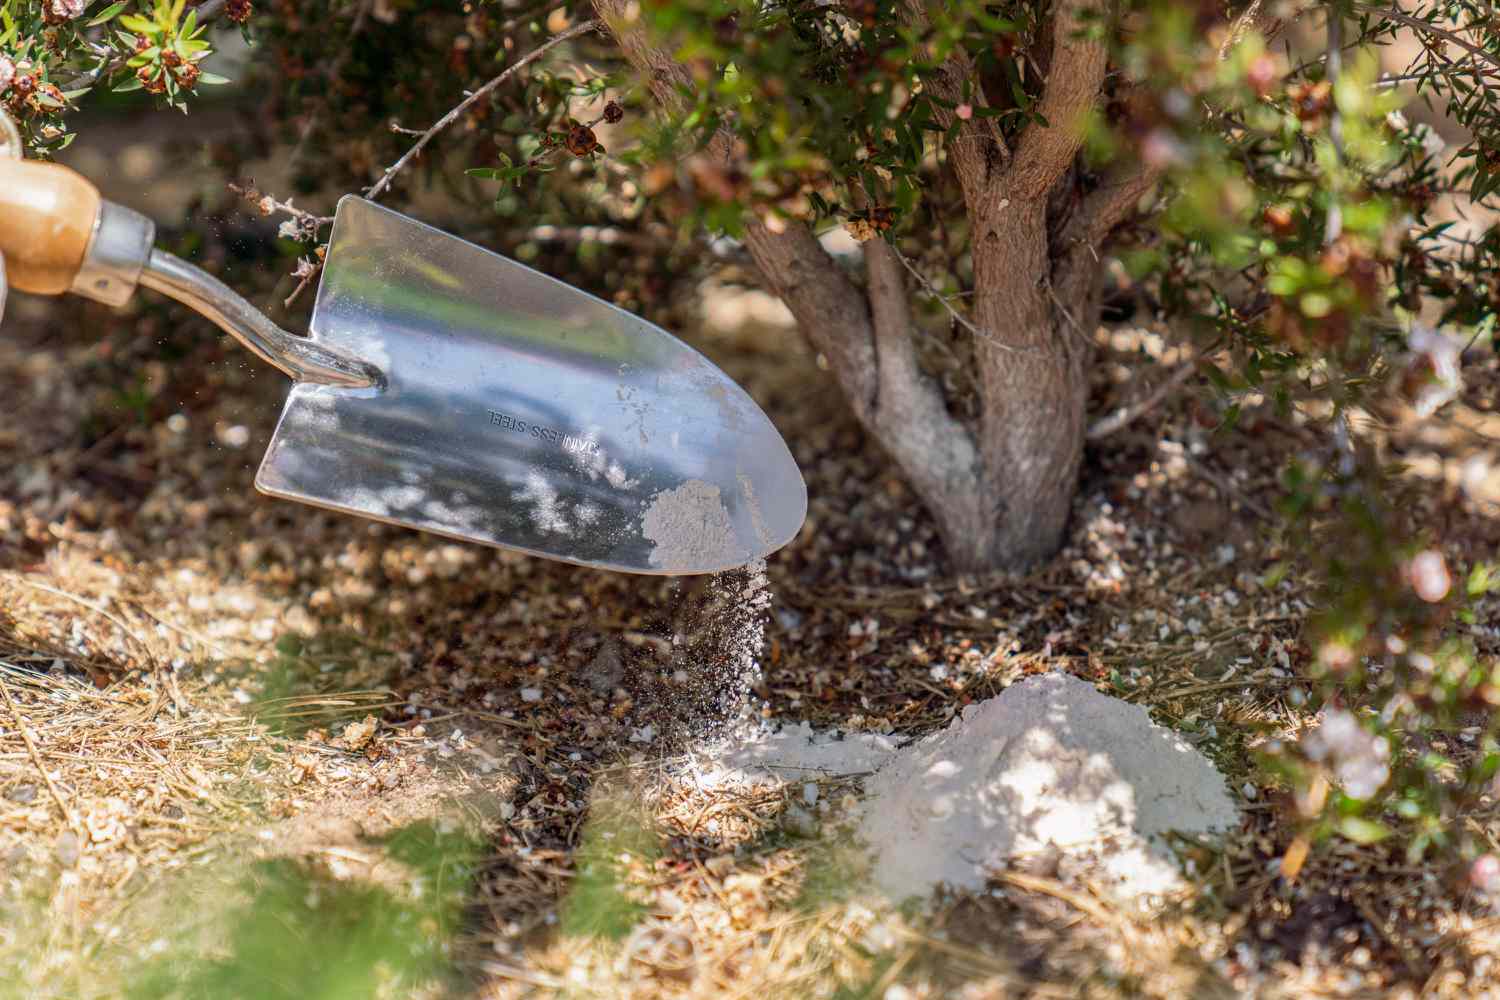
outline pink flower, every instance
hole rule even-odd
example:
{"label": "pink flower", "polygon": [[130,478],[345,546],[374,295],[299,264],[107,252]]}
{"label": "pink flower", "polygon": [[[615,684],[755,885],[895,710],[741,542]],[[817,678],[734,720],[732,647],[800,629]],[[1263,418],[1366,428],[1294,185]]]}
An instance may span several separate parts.
{"label": "pink flower", "polygon": [[13,62],[6,56],[0,54],[0,93],[4,93],[10,86],[15,76],[15,67]]}
{"label": "pink flower", "polygon": [[1430,603],[1437,603],[1446,597],[1452,585],[1451,576],[1441,553],[1434,550],[1425,550],[1413,557],[1408,566],[1408,574],[1414,590],[1421,599]]}
{"label": "pink flower", "polygon": [[973,108],[971,104],[964,103],[957,106],[955,110],[955,114],[959,119],[967,121],[971,119],[973,115]]}

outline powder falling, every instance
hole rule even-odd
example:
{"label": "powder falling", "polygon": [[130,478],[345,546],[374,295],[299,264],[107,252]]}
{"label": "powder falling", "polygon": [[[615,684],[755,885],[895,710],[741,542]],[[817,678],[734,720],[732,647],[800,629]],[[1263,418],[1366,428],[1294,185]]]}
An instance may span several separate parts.
{"label": "powder falling", "polygon": [[642,519],[642,534],[654,544],[650,558],[652,565],[668,571],[677,570],[691,571],[715,564],[726,565],[740,561],[746,554],[738,542],[733,524],[718,487],[700,480],[689,480],[678,487],[655,494]]}

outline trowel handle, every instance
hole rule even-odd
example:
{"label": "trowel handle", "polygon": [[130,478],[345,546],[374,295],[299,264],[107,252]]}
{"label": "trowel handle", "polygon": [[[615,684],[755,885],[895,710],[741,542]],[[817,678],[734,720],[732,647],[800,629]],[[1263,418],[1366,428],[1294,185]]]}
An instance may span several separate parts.
{"label": "trowel handle", "polygon": [[129,209],[103,200],[95,187],[81,175],[59,164],[0,157],[0,247],[11,287],[31,293],[55,295],[70,291],[114,306],[123,305],[133,293],[151,253],[156,228],[149,219]]}
{"label": "trowel handle", "polygon": [[114,306],[124,305],[142,284],[189,306],[295,380],[356,388],[384,385],[384,375],[372,366],[286,332],[217,278],[166,252],[153,249],[155,223],[135,211],[102,199],[94,186],[82,176],[62,165],[0,157],[0,260],[13,288],[28,292],[53,295],[70,292]]}

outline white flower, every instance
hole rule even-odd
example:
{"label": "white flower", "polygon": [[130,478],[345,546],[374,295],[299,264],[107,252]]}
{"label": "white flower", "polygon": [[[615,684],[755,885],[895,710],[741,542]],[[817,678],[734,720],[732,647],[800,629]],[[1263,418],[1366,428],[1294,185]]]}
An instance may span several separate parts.
{"label": "white flower", "polygon": [[1318,728],[1304,737],[1303,748],[1308,758],[1316,762],[1327,761],[1331,765],[1336,779],[1350,798],[1365,800],[1372,798],[1389,779],[1389,744],[1385,739],[1365,730],[1353,714],[1343,709],[1328,709]]}
{"label": "white flower", "polygon": [[15,76],[15,64],[7,57],[0,54],[0,93],[4,93],[10,86]]}
{"label": "white flower", "polygon": [[76,19],[82,16],[87,6],[87,0],[48,0],[48,11],[55,19],[68,20]]}
{"label": "white flower", "polygon": [[289,219],[282,222],[278,228],[278,236],[282,238],[293,240],[301,240],[300,227],[298,221],[294,219]]}
{"label": "white flower", "polygon": [[1456,396],[1461,388],[1460,361],[1462,349],[1459,343],[1436,330],[1420,324],[1414,324],[1408,338],[1408,344],[1412,352],[1411,367],[1418,370],[1426,369],[1426,376],[1416,390],[1413,405],[1418,415],[1425,418],[1431,415]]}

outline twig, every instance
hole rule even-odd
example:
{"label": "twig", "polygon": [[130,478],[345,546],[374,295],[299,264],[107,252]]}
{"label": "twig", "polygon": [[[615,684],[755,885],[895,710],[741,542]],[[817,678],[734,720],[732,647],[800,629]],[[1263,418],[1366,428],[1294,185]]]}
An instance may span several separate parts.
{"label": "twig", "polygon": [[63,797],[60,790],[47,771],[30,732],[3,679],[0,679],[0,690],[33,764],[41,774],[43,780],[51,796],[75,834],[82,839],[83,833],[77,818]]}
{"label": "twig", "polygon": [[[373,0],[361,0],[355,17],[343,46],[328,74],[328,89],[330,93],[340,80],[345,66],[352,52],[355,40],[362,31],[373,4]],[[321,114],[327,109],[328,101],[325,97],[324,102],[318,105],[309,116],[288,161],[293,167],[299,163],[308,140],[316,128]]]}
{"label": "twig", "polygon": [[334,221],[334,216],[317,215],[294,206],[290,199],[282,201],[255,188],[252,182],[248,187],[229,182],[226,187],[247,201],[255,203],[266,216],[275,212],[286,213],[305,227],[314,228],[329,224]]}
{"label": "twig", "polygon": [[1248,7],[1240,14],[1233,24],[1230,31],[1225,37],[1218,51],[1218,57],[1220,61],[1227,59],[1228,55],[1240,42],[1248,30],[1256,21],[1260,15],[1263,0],[1252,0]]}
{"label": "twig", "polygon": [[1350,5],[1353,10],[1373,14],[1391,19],[1420,31],[1443,39],[1463,49],[1475,58],[1489,64],[1491,74],[1500,71],[1500,58],[1471,43],[1455,32],[1406,13],[1395,6],[1387,7],[1361,2],[1354,2]]}
{"label": "twig", "polygon": [[907,256],[892,244],[892,250],[903,265],[917,280],[924,290],[940,304],[949,313],[953,320],[979,338],[1004,351],[1012,353],[1030,353],[1031,349],[1018,347],[1001,342],[997,337],[974,324],[955,309],[944,295],[922,274],[916,269]]}
{"label": "twig", "polygon": [[552,48],[568,40],[598,28],[601,23],[597,20],[590,20],[573,26],[558,34],[522,57],[501,73],[471,93],[422,134],[421,138],[386,171],[377,182],[368,189],[365,196],[372,200],[378,198],[389,186],[394,177],[414,159],[437,134],[453,122],[472,105],[487,95],[517,72],[546,53]]}
{"label": "twig", "polygon": [[[322,261],[318,260],[309,268],[302,273],[300,282],[283,302],[284,307],[289,309],[310,283],[322,270]],[[305,259],[300,259],[299,264],[305,262]]]}
{"label": "twig", "polygon": [[1197,358],[1184,363],[1154,390],[1135,403],[1121,407],[1096,421],[1087,430],[1086,439],[1091,441],[1100,439],[1116,433],[1157,406],[1169,395],[1189,379],[1197,370]]}
{"label": "twig", "polygon": [[[1327,15],[1327,56],[1325,66],[1325,79],[1335,83],[1342,70],[1342,12],[1335,6],[1330,6]],[[1334,244],[1342,234],[1342,209],[1336,193],[1331,197],[1325,224],[1324,244]],[[1334,151],[1335,162],[1341,164],[1344,159],[1344,139],[1342,115],[1335,100],[1330,116],[1329,125],[1329,135]]]}

